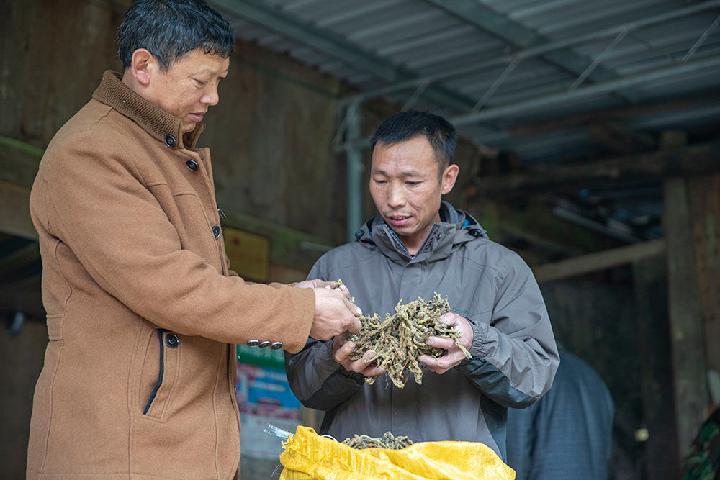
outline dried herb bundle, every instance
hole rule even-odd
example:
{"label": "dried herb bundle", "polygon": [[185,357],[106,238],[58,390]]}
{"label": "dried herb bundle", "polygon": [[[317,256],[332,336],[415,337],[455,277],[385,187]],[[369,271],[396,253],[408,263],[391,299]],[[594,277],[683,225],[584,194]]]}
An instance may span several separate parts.
{"label": "dried herb bundle", "polygon": [[[432,299],[428,301],[419,298],[407,304],[398,304],[395,309],[396,313],[381,320],[378,315],[360,317],[361,331],[357,334],[350,335],[348,339],[357,345],[351,357],[352,361],[359,359],[369,350],[373,350],[377,355],[375,359],[376,364],[386,370],[394,385],[400,388],[405,387],[404,372],[406,368],[413,373],[416,383],[421,384],[423,373],[417,358],[424,354],[437,358],[444,354],[445,350],[428,346],[425,342],[429,336],[447,337],[453,339],[467,357],[471,356],[467,350],[457,342],[462,334],[454,328],[439,321],[440,316],[450,311],[448,300],[435,293]],[[374,378],[367,378],[366,383],[373,383]]]}
{"label": "dried herb bundle", "polygon": [[385,432],[381,438],[375,438],[364,435],[354,435],[353,437],[343,440],[342,443],[356,449],[375,448],[382,448],[398,450],[414,444],[407,436],[395,436],[389,432]]}

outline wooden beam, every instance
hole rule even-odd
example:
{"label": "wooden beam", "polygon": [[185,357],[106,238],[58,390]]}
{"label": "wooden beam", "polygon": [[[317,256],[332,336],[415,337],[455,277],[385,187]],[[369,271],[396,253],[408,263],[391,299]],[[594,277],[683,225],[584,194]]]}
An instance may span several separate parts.
{"label": "wooden beam", "polygon": [[661,239],[585,255],[553,263],[543,265],[533,268],[537,282],[546,282],[573,277],[616,267],[654,256],[661,255],[665,250],[665,241]]}
{"label": "wooden beam", "polygon": [[594,141],[603,145],[614,153],[623,155],[627,154],[655,149],[658,143],[650,135],[634,131],[621,125],[614,123],[603,123],[590,126],[590,136]]}
{"label": "wooden beam", "polygon": [[545,250],[570,255],[577,255],[604,250],[618,246],[618,242],[613,239],[602,237],[587,229],[567,222],[553,214],[552,207],[556,199],[539,197],[524,205],[512,205],[508,203],[491,200],[483,201],[462,201],[463,206],[473,215],[488,232],[491,239],[504,243],[518,237]]}
{"label": "wooden beam", "polygon": [[480,178],[475,181],[473,196],[488,197],[516,196],[572,188],[585,187],[600,184],[614,183],[624,181],[658,179],[676,176],[700,175],[720,171],[720,140],[692,146],[680,147],[643,154],[639,154],[589,162],[578,161],[565,166],[546,166],[526,173]]}
{"label": "wooden beam", "polygon": [[678,434],[679,453],[682,457],[686,454],[699,426],[704,420],[709,397],[706,376],[705,335],[703,323],[703,314],[696,267],[695,248],[691,223],[687,180],[680,178],[667,180],[665,187],[664,210],[664,228],[667,244],[668,286],[669,315],[670,316],[675,403]]}
{"label": "wooden beam", "polygon": [[635,316],[637,323],[638,350],[641,369],[641,386],[644,422],[649,434],[645,447],[645,477],[657,480],[674,480],[678,478],[679,462],[673,384],[670,328],[667,303],[656,299],[666,296],[668,290],[667,273],[667,264],[663,256],[653,256],[633,261],[633,271],[635,298]]}

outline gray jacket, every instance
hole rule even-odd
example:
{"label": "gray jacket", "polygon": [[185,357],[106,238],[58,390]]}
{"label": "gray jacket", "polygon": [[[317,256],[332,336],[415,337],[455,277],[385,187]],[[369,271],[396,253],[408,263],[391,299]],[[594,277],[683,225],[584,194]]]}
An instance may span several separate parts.
{"label": "gray jacket", "polygon": [[541,294],[531,271],[517,254],[489,240],[484,230],[468,215],[444,202],[440,211],[442,222],[436,224],[417,255],[410,256],[398,236],[379,216],[371,220],[356,234],[357,241],[334,249],[322,256],[307,277],[329,280],[342,279],[364,313],[392,313],[397,302],[431,297],[435,291],[448,298],[452,310],[468,319],[473,325],[472,358],[440,376],[426,369],[421,386],[410,380],[403,389],[398,389],[384,376],[371,385],[365,384],[361,376],[346,371],[332,358],[332,342],[310,340],[300,353],[286,356],[288,379],[295,394],[306,407],[327,411],[320,431],[341,440],[358,433],[378,437],[385,432],[409,436],[413,441],[461,440],[485,443],[505,458],[505,427],[508,407],[522,408],[536,401],[550,388],[558,363],[558,354],[551,326]]}

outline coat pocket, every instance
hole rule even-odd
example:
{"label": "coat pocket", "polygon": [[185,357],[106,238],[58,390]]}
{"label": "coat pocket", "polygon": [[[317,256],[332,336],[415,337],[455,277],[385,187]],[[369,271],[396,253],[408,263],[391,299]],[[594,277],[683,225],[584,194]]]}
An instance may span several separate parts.
{"label": "coat pocket", "polygon": [[[179,371],[180,339],[179,335],[163,329],[156,329],[153,338],[148,346],[145,362],[143,376],[147,375],[151,365],[155,365],[156,377],[148,392],[142,407],[142,413],[147,417],[163,420],[167,418]],[[152,361],[153,354],[157,360]]]}

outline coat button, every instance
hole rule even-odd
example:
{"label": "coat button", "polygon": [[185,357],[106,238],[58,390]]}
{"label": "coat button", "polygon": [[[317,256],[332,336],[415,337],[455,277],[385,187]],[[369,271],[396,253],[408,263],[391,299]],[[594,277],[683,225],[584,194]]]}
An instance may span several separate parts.
{"label": "coat button", "polygon": [[260,343],[259,340],[254,339],[247,341],[247,345],[250,347],[257,347],[259,344]]}
{"label": "coat button", "polygon": [[270,347],[271,349],[275,350],[279,349],[283,347],[283,343],[279,341],[275,342],[273,342]]}
{"label": "coat button", "polygon": [[197,171],[199,167],[197,162],[194,160],[191,159],[186,162],[186,164],[187,168],[192,171],[195,172]]}
{"label": "coat button", "polygon": [[166,337],[166,345],[170,348],[175,348],[180,345],[180,340],[177,334],[173,333],[169,333]]}
{"label": "coat button", "polygon": [[261,342],[260,341],[259,347],[261,348],[265,348],[271,345],[272,342],[268,341],[270,340],[266,340]]}
{"label": "coat button", "polygon": [[212,227],[212,232],[215,238],[217,238],[220,236],[221,232],[221,227],[217,225],[216,225]]}
{"label": "coat button", "polygon": [[176,137],[172,134],[166,134],[165,139],[165,143],[168,147],[173,148],[176,146],[177,142]]}

